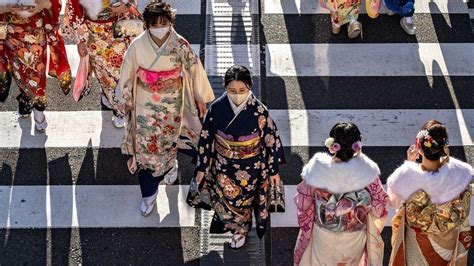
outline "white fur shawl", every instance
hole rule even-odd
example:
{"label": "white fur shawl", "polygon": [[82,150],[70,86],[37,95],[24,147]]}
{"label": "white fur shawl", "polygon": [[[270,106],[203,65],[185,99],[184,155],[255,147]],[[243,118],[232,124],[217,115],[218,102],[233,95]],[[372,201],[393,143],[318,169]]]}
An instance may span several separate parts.
{"label": "white fur shawl", "polygon": [[362,189],[366,187],[380,175],[380,171],[378,165],[364,154],[363,153],[347,162],[336,163],[332,161],[332,157],[326,153],[316,153],[304,168],[301,175],[305,182],[309,185],[319,188],[328,190],[334,193],[342,193],[354,191]]}
{"label": "white fur shawl", "polygon": [[429,172],[423,171],[418,163],[407,161],[401,166],[389,177],[387,182],[389,194],[393,193],[405,202],[415,191],[422,190],[427,193],[434,204],[441,204],[450,201],[460,195],[470,182],[473,174],[473,170],[471,166],[454,158],[450,158],[449,162],[440,168],[438,172]]}
{"label": "white fur shawl", "polygon": [[[81,5],[86,11],[89,18],[96,20],[98,17],[103,8],[103,0],[78,0]],[[122,3],[127,3],[130,1],[126,0],[121,0]],[[120,2],[117,0],[115,0],[110,1],[111,4],[116,2]]]}

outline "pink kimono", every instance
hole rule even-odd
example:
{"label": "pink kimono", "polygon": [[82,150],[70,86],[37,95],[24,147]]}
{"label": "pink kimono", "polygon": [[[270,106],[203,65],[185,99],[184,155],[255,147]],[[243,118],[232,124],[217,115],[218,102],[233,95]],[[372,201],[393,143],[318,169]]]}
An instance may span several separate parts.
{"label": "pink kimono", "polygon": [[384,226],[387,215],[388,196],[382,187],[379,177],[380,171],[376,163],[362,153],[347,162],[339,163],[333,163],[331,155],[324,153],[317,153],[304,168],[302,174],[303,180],[298,186],[295,201],[297,208],[297,216],[300,229],[294,252],[294,265],[382,265],[384,244],[380,234]]}

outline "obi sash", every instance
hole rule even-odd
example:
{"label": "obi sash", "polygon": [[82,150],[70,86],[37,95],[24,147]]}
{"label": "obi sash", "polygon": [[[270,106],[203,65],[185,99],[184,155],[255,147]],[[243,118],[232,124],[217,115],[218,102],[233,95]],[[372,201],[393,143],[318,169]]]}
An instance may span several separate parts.
{"label": "obi sash", "polygon": [[161,71],[157,72],[155,71],[149,70],[139,67],[137,74],[138,80],[143,86],[147,91],[155,93],[168,89],[179,88],[181,87],[181,72],[180,68],[176,68],[171,70],[165,71]]}
{"label": "obi sash", "polygon": [[247,140],[242,141],[238,141],[230,140],[227,136],[222,136],[218,133],[214,135],[216,139],[215,144],[215,150],[221,155],[227,158],[232,159],[246,159],[254,157],[261,154],[261,149],[260,136],[257,134],[255,134],[248,136]]}

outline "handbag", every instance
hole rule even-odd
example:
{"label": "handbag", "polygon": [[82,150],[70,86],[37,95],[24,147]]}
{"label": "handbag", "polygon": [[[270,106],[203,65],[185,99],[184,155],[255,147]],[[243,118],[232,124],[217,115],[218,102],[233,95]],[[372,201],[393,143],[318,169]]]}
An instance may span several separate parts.
{"label": "handbag", "polygon": [[198,208],[206,210],[212,210],[210,192],[207,180],[206,174],[198,185],[196,178],[192,178],[189,189],[186,199],[186,203],[191,207]]}
{"label": "handbag", "polygon": [[270,185],[269,194],[269,204],[268,211],[270,212],[277,213],[281,213],[285,212],[285,199],[284,186],[283,181],[279,180],[281,181],[277,184],[272,184]]}
{"label": "handbag", "polygon": [[118,38],[135,37],[141,34],[144,30],[144,24],[142,20],[137,18],[135,19],[136,18],[132,19],[126,19],[120,20],[115,23],[113,27],[113,34],[114,38]]}

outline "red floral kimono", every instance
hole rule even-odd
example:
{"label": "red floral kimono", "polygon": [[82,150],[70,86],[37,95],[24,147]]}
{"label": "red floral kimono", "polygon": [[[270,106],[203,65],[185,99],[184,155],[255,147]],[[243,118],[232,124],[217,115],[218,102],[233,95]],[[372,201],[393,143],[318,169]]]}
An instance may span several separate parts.
{"label": "red floral kimono", "polygon": [[[64,42],[60,30],[60,20],[61,0],[51,0],[52,7],[28,18],[24,18],[19,16],[7,13],[0,18],[8,23],[8,31],[6,40],[0,43],[0,49],[2,53],[0,60],[0,100],[4,101],[7,97],[12,77],[14,78],[20,89],[20,94],[17,98],[19,102],[19,110],[20,114],[27,114],[31,113],[33,107],[42,112],[47,106],[45,93],[47,73],[52,76],[58,78],[61,88],[65,94],[69,93],[71,80],[71,71],[68,62]],[[50,60],[49,69],[46,71],[47,59],[47,47],[50,47]]]}
{"label": "red floral kimono", "polygon": [[[110,11],[110,5],[117,1],[112,0],[108,1],[98,0],[67,0],[64,24],[65,34],[67,38],[77,44],[83,42],[87,44],[90,63],[91,67],[101,86],[103,94],[107,97],[111,107],[115,105],[114,91],[117,85],[120,74],[120,68],[122,64],[124,54],[129,46],[132,38],[114,38],[113,33],[113,26],[118,20],[125,19],[129,17],[136,17],[140,15],[136,8],[136,1],[133,0],[120,2],[128,2],[131,4],[130,13],[125,17],[112,17]],[[90,88],[86,88],[82,95],[86,95],[90,92]],[[90,81],[91,75],[89,72],[88,78]]]}

